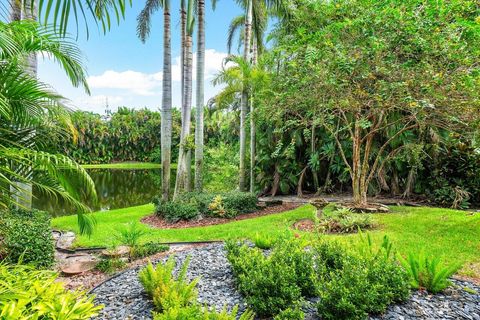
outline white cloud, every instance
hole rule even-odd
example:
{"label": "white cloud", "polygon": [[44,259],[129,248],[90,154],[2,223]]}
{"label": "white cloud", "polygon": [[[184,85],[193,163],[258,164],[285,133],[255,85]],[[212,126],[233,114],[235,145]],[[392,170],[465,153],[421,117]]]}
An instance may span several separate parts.
{"label": "white cloud", "polygon": [[72,102],[76,106],[81,106],[81,109],[88,111],[94,111],[92,112],[102,113],[105,109],[107,102],[111,109],[116,109],[115,107],[124,102],[124,98],[120,96],[108,95],[94,95],[90,96],[87,96],[76,99]]}
{"label": "white cloud", "polygon": [[147,74],[130,70],[120,72],[112,70],[107,70],[102,75],[96,76],[90,76],[88,79],[89,86],[93,88],[129,90],[133,93],[144,96],[152,95],[156,94],[155,89],[161,86],[162,74],[160,73]]}
{"label": "white cloud", "polygon": [[[88,82],[91,88],[98,89],[114,89],[126,91],[137,95],[146,96],[156,95],[161,93],[162,77],[162,71],[151,73],[144,73],[131,70],[124,71],[106,70],[103,74],[89,77]],[[209,81],[222,67],[223,60],[228,54],[214,50],[216,49],[207,49],[205,52],[205,80]],[[172,80],[179,83],[181,79],[181,70],[180,57],[178,56],[173,60],[172,69]],[[195,68],[196,70],[196,55],[194,51],[193,56],[193,79],[196,80]]]}

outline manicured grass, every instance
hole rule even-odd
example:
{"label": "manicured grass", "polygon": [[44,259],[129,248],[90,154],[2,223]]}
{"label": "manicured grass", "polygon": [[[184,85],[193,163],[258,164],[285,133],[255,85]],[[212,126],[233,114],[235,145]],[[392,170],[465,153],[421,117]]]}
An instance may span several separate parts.
{"label": "manicured grass", "polygon": [[100,164],[88,164],[82,165],[83,168],[88,169],[160,169],[162,164],[143,162],[122,162],[122,163]]}
{"label": "manicured grass", "polygon": [[[373,215],[379,227],[370,233],[373,239],[380,242],[383,236],[387,235],[393,241],[398,252],[404,255],[408,253],[423,250],[429,255],[438,255],[450,266],[461,262],[464,266],[459,274],[480,278],[480,214],[473,215],[463,211],[422,207],[418,208],[406,207],[392,207],[392,213]],[[306,205],[291,211],[247,220],[236,221],[221,225],[183,229],[158,230],[142,224],[141,228],[147,233],[142,241],[185,241],[216,240],[234,238],[253,238],[257,232],[274,236],[281,234],[296,220],[311,217],[313,213],[313,207]],[[131,221],[138,221],[153,211],[153,204],[129,208],[93,213],[97,223],[96,232],[90,237],[80,236],[75,245],[82,246],[107,246],[114,243],[118,228]],[[76,216],[54,218],[53,226],[58,229],[78,231]],[[337,239],[342,242],[351,243],[358,241],[359,235],[332,235],[324,236],[330,239]]]}

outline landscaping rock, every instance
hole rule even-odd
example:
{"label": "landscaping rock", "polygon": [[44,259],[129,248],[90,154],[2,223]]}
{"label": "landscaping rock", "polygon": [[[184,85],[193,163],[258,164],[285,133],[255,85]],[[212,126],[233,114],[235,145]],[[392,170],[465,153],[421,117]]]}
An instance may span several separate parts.
{"label": "landscaping rock", "polygon": [[65,276],[71,276],[81,274],[85,272],[89,271],[95,268],[96,264],[97,264],[99,260],[90,255],[74,255],[72,256],[68,256],[64,259],[63,264],[60,268],[62,272]]}
{"label": "landscaping rock", "polygon": [[[191,280],[200,276],[200,281],[198,285],[199,297],[199,302],[220,310],[225,304],[230,311],[237,303],[241,313],[246,309],[245,301],[235,288],[234,278],[222,243],[216,243],[175,253],[178,269],[187,256],[192,256],[187,276]],[[379,320],[402,319],[406,320],[429,319],[463,319],[480,320],[480,286],[464,281],[452,280],[455,286],[447,290],[443,294],[430,295],[425,292],[414,292],[411,297],[406,303],[390,306],[384,315],[369,317],[373,320]],[[151,313],[153,306],[138,280],[138,272],[142,266],[127,271],[103,283],[92,291],[96,296],[95,302],[106,306],[97,319],[151,319]],[[304,302],[303,309],[306,313],[306,320],[320,319],[316,314],[316,306],[317,298]],[[167,258],[159,260],[164,262]]]}
{"label": "landscaping rock", "polygon": [[108,249],[102,250],[101,255],[107,258],[116,258],[123,257],[129,255],[130,251],[130,247],[128,246],[120,246],[114,249]]}

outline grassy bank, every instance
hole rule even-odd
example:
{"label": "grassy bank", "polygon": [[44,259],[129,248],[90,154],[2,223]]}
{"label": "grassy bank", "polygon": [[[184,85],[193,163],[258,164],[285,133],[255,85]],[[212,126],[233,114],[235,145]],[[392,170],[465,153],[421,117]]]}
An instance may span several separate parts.
{"label": "grassy bank", "polygon": [[[480,214],[473,215],[465,212],[445,209],[422,207],[418,208],[404,207],[392,207],[392,213],[374,215],[375,219],[378,224],[378,228],[371,232],[372,237],[379,241],[386,234],[393,240],[398,251],[403,254],[423,250],[428,254],[442,257],[442,260],[451,265],[458,263],[465,264],[460,274],[480,278]],[[158,230],[145,225],[140,226],[146,233],[143,241],[183,241],[216,240],[235,238],[253,238],[257,232],[274,236],[283,233],[295,220],[312,217],[313,207],[306,205],[291,211],[247,220],[236,221],[221,225],[183,229]],[[103,246],[111,244],[115,241],[115,235],[119,227],[131,221],[138,221],[143,217],[153,212],[153,205],[149,204],[130,208],[92,213],[98,223],[95,232],[91,237],[81,236],[77,239],[76,246]],[[68,216],[53,219],[54,228],[78,232],[76,216]],[[343,242],[358,241],[358,235],[338,236],[329,235],[325,237],[339,240]]]}
{"label": "grassy bank", "polygon": [[160,169],[162,164],[143,162],[121,162],[121,163],[99,164],[88,164],[82,165],[83,168],[88,169]]}

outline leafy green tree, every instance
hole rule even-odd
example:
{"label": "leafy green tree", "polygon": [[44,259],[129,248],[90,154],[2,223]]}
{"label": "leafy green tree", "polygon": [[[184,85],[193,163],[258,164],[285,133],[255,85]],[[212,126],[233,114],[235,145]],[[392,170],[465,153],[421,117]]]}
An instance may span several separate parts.
{"label": "leafy green tree", "polygon": [[[479,7],[471,0],[434,2],[385,0],[381,1],[356,0],[352,1],[330,1],[302,2],[293,13],[289,22],[276,31],[278,46],[273,50],[277,57],[275,62],[278,72],[273,104],[277,114],[287,109],[291,115],[306,107],[322,117],[323,126],[333,137],[351,180],[354,206],[364,206],[367,202],[368,189],[383,163],[397,148],[392,148],[392,142],[403,135],[414,133],[425,125],[467,131],[469,122],[478,115],[479,101],[479,69],[477,64],[479,52]],[[334,125],[336,119],[341,122],[338,128]]]}

